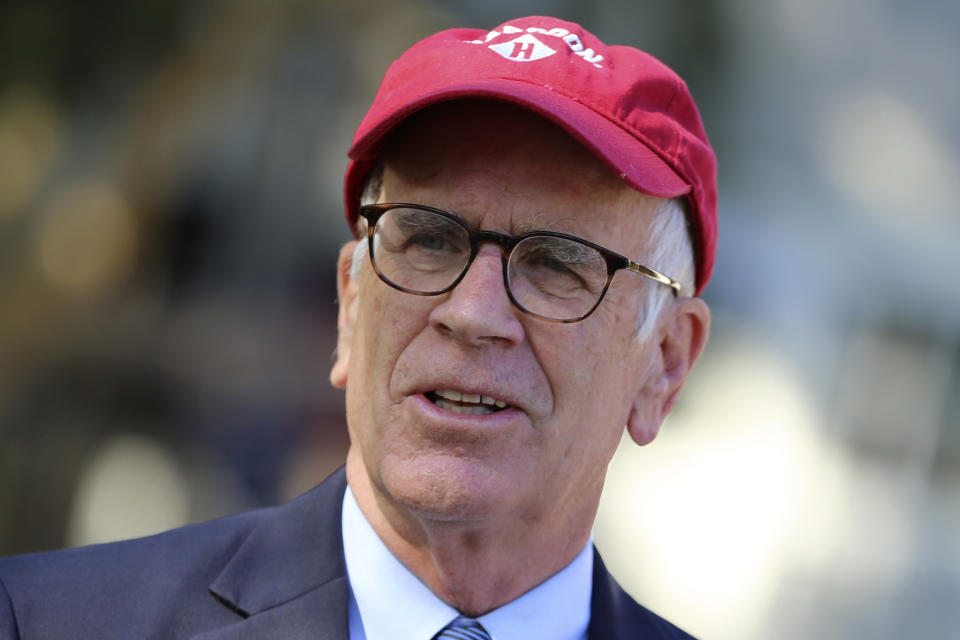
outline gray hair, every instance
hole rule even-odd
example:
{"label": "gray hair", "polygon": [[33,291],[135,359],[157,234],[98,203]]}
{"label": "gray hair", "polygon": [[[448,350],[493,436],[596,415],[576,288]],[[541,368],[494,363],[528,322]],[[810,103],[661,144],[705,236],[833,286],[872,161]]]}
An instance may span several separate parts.
{"label": "gray hair", "polygon": [[[692,295],[694,288],[694,256],[686,211],[687,203],[682,197],[663,199],[659,209],[652,222],[647,244],[648,249],[643,263],[669,276],[681,284],[681,295]],[[637,325],[637,336],[640,341],[648,339],[664,306],[674,295],[669,287],[657,285],[654,281],[645,279],[645,290]],[[367,176],[360,201],[361,205],[377,203],[381,197],[384,167],[382,162],[378,162]],[[365,220],[359,219],[357,223],[361,241],[357,243],[352,259],[350,277],[355,279],[367,257],[368,245],[364,240]]]}
{"label": "gray hair", "polygon": [[[682,197],[663,199],[659,209],[652,222],[648,238],[645,264],[670,277],[681,284],[679,295],[687,296],[693,294],[695,277],[694,270],[695,263],[691,237],[686,210],[687,204]],[[644,285],[648,287],[643,300],[637,326],[638,338],[644,340],[649,337],[664,306],[674,295],[669,287],[657,285],[654,281],[648,280]]]}
{"label": "gray hair", "polygon": [[[384,168],[383,160],[378,160],[365,179],[364,188],[361,195],[360,206],[377,203],[381,199]],[[361,266],[366,259],[368,250],[368,244],[365,240],[366,221],[362,218],[358,218],[356,233],[360,240],[354,250],[350,270],[350,279],[356,279]]]}

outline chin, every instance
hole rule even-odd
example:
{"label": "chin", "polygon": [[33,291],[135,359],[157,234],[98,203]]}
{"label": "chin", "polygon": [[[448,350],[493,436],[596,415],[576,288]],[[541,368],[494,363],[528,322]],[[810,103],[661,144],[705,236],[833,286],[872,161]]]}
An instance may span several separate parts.
{"label": "chin", "polygon": [[495,470],[474,460],[455,456],[420,456],[413,460],[403,460],[391,465],[387,460],[382,466],[380,475],[383,490],[397,505],[422,517],[442,521],[474,521],[494,517],[503,511],[508,497],[512,493],[509,480]]}

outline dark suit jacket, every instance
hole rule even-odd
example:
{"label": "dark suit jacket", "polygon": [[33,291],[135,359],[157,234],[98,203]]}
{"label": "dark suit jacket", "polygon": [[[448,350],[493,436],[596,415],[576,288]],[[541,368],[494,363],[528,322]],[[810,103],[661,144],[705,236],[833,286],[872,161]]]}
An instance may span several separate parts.
{"label": "dark suit jacket", "polygon": [[[346,477],[341,469],[313,490],[286,504],[175,530],[145,538],[103,545],[0,559],[0,640],[163,639],[224,640],[228,639],[347,640],[349,592],[339,524]],[[614,583],[596,553],[589,639],[685,639],[691,637],[637,604]]]}

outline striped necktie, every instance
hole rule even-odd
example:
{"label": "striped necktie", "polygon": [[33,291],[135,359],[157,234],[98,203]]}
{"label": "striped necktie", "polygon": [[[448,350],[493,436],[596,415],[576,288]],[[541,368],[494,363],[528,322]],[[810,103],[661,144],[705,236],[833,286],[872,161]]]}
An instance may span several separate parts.
{"label": "striped necktie", "polygon": [[433,640],[493,640],[481,624],[476,620],[460,616],[443,628],[438,634],[434,636]]}

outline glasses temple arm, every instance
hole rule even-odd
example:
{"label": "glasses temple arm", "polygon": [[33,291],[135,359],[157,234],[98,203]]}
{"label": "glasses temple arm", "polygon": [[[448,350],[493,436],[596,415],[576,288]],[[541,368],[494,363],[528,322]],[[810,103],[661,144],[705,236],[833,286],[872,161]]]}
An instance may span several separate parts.
{"label": "glasses temple arm", "polygon": [[671,288],[675,297],[679,297],[681,293],[681,284],[669,277],[655,270],[628,259],[626,269],[634,272],[654,280]]}

